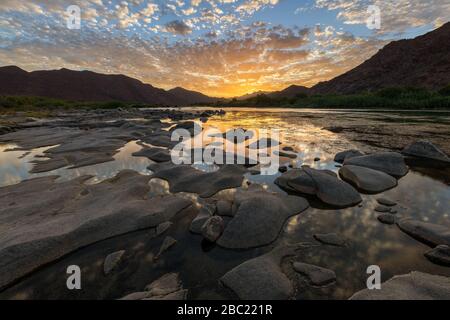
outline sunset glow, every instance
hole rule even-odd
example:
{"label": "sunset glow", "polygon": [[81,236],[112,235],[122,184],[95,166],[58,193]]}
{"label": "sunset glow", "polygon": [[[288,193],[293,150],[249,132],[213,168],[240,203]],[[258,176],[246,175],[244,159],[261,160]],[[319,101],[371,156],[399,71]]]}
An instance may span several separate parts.
{"label": "sunset glow", "polygon": [[[29,71],[35,70],[67,68],[75,70],[90,70],[103,73],[118,73],[127,75],[161,88],[168,89],[179,86],[217,97],[233,97],[257,91],[279,90],[293,84],[309,86],[334,77],[358,65],[390,41],[417,36],[433,29],[450,16],[450,3],[445,1],[434,0],[427,3],[417,0],[410,1],[326,0],[183,0],[158,1],[130,0],[39,0],[27,1],[1,0],[0,5],[0,65],[16,65]],[[82,9],[81,30],[69,30],[66,25],[66,7],[76,4]],[[370,30],[366,27],[367,7],[372,4],[378,5],[381,9],[382,21],[380,30]]]}

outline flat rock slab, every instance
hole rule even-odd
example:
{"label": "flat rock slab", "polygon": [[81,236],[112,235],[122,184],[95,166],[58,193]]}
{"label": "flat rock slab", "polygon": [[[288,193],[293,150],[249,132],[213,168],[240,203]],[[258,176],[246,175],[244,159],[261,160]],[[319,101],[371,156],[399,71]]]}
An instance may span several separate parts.
{"label": "flat rock slab", "polygon": [[379,193],[393,188],[397,186],[397,180],[393,177],[385,173],[380,171],[358,166],[350,165],[346,165],[339,169],[339,173],[343,180],[347,181],[358,189],[364,192],[372,194]]}
{"label": "flat rock slab", "polygon": [[446,266],[450,266],[450,246],[446,245],[440,245],[435,248],[425,253],[425,257],[432,262],[439,265]]}
{"label": "flat rock slab", "polygon": [[241,187],[246,169],[238,165],[223,165],[218,171],[206,173],[186,165],[181,165],[179,166],[173,166],[166,169],[159,170],[151,177],[156,178],[160,178],[168,181],[170,185],[170,192],[174,193],[181,192],[195,193],[204,198],[210,197],[222,190]]}
{"label": "flat rock slab", "polygon": [[390,207],[396,206],[398,204],[394,201],[386,198],[378,198],[377,201],[380,205],[382,205]]}
{"label": "flat rock slab", "polygon": [[251,185],[248,191],[241,191],[236,194],[234,204],[236,205],[237,211],[233,218],[226,227],[222,235],[216,243],[224,248],[240,249],[257,247],[269,244],[277,239],[283,226],[288,218],[294,215],[298,214],[307,209],[309,205],[307,201],[301,197],[284,195],[276,193],[271,193],[264,190],[257,185]]}
{"label": "flat rock slab", "polygon": [[113,178],[94,185],[87,185],[83,182],[91,177],[85,176],[67,182],[55,183],[56,177],[45,177],[24,181],[15,185],[0,188],[0,289],[41,266],[57,259],[77,249],[105,239],[133,231],[157,226],[173,217],[179,212],[191,205],[190,201],[171,195],[148,198],[150,188],[148,184],[150,177],[126,169]]}
{"label": "flat rock slab", "polygon": [[342,247],[346,246],[348,241],[344,238],[337,234],[333,233],[329,233],[327,234],[315,234],[313,235],[314,239],[322,243],[323,244],[329,245]]}
{"label": "flat rock slab", "polygon": [[405,163],[403,156],[399,153],[393,152],[383,152],[362,156],[349,158],[344,161],[344,165],[352,165],[356,166],[365,167],[379,171],[383,172],[394,177],[402,177],[406,175],[409,170]]}
{"label": "flat rock slab", "polygon": [[[304,167],[303,169],[310,178],[316,190],[315,194],[321,201],[334,207],[343,208],[356,205],[362,201],[360,194],[349,184],[339,179],[327,172]],[[287,183],[296,190],[302,190],[300,188],[299,177]],[[308,188],[311,184],[308,181]],[[303,178],[302,183],[305,181]]]}
{"label": "flat rock slab", "polygon": [[349,300],[450,300],[450,278],[414,271],[408,274],[396,276],[381,284],[381,290],[373,290],[365,289],[354,294]]}
{"label": "flat rock slab", "polygon": [[450,159],[445,153],[432,143],[428,141],[418,141],[406,147],[402,151],[403,154],[416,157],[444,162],[450,164]]}
{"label": "flat rock slab", "polygon": [[146,157],[151,160],[157,162],[166,162],[171,160],[171,154],[169,150],[160,148],[143,148],[143,149],[139,151],[132,154],[133,156],[138,157]]}
{"label": "flat rock slab", "polygon": [[244,262],[225,274],[220,280],[225,286],[229,288],[242,300],[286,300],[293,296],[294,292],[293,286],[290,280],[282,271],[280,267],[283,258],[294,255],[294,251],[292,248],[282,247],[277,248],[262,256]]}
{"label": "flat rock slab", "polygon": [[315,286],[325,286],[330,284],[336,281],[336,275],[334,271],[328,269],[313,265],[299,262],[294,262],[293,265],[295,271],[307,277],[310,283]]}
{"label": "flat rock slab", "polygon": [[401,230],[415,239],[424,243],[432,247],[435,247],[439,245],[450,245],[450,228],[446,226],[439,225],[412,219],[401,219],[397,224]]}

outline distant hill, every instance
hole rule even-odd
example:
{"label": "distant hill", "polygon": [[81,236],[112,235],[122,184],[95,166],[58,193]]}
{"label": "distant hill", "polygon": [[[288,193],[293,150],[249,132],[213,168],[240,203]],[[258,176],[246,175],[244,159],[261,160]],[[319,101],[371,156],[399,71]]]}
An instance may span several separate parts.
{"label": "distant hill", "polygon": [[264,94],[266,95],[272,93],[268,91],[258,91],[256,92],[251,93],[235,98],[238,100],[246,100],[252,98],[253,98],[259,95]]}
{"label": "distant hill", "polygon": [[66,69],[28,72],[16,66],[7,66],[5,67],[0,67],[0,95],[38,96],[78,101],[114,101],[146,103],[156,105],[188,105],[199,102],[211,102],[216,100],[199,93],[179,88],[167,91],[145,84],[138,80],[122,75],[111,75],[101,74],[89,71],[74,71]]}
{"label": "distant hill", "polygon": [[349,94],[367,91],[372,91],[388,87],[402,86],[421,87],[429,89],[439,89],[450,84],[450,21],[441,27],[433,31],[414,39],[395,41],[388,44],[375,55],[357,67],[329,81],[320,83],[313,87],[311,91],[316,94]]}
{"label": "distant hill", "polygon": [[189,105],[197,103],[202,103],[202,104],[215,102],[220,99],[214,98],[212,98],[201,93],[200,92],[192,91],[180,87],[176,87],[176,88],[166,91],[174,97],[179,101],[178,104],[183,105]]}
{"label": "distant hill", "polygon": [[306,87],[302,86],[292,85],[283,90],[275,92],[268,94],[269,97],[274,98],[294,98],[299,96],[300,95],[308,94],[310,89]]}

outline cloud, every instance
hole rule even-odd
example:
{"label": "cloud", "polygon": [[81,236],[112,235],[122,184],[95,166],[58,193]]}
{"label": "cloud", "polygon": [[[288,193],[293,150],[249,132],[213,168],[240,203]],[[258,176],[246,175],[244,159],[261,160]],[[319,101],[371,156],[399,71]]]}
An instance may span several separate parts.
{"label": "cloud", "polygon": [[181,35],[187,35],[191,33],[192,33],[192,28],[182,21],[178,20],[175,20],[170,22],[165,25],[165,31],[171,33]]}

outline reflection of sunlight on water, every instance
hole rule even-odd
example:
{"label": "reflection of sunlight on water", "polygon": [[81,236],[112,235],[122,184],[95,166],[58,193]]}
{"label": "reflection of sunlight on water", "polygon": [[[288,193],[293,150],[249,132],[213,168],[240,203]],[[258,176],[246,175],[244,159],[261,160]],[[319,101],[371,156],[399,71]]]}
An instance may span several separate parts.
{"label": "reflection of sunlight on water", "polygon": [[135,140],[124,145],[114,157],[114,161],[99,164],[80,168],[73,169],[63,168],[47,172],[35,174],[30,174],[29,171],[33,167],[31,162],[35,157],[44,154],[42,153],[52,147],[41,148],[32,150],[29,154],[22,158],[19,158],[26,152],[22,151],[11,151],[5,152],[5,150],[10,149],[13,145],[0,146],[0,186],[4,186],[14,184],[26,179],[44,176],[55,175],[61,176],[57,181],[64,181],[85,175],[93,175],[94,177],[88,183],[96,183],[115,176],[120,171],[126,169],[134,170],[143,174],[148,174],[152,173],[147,168],[152,162],[146,158],[142,157],[133,157],[132,153],[139,151],[142,147],[137,144]]}

